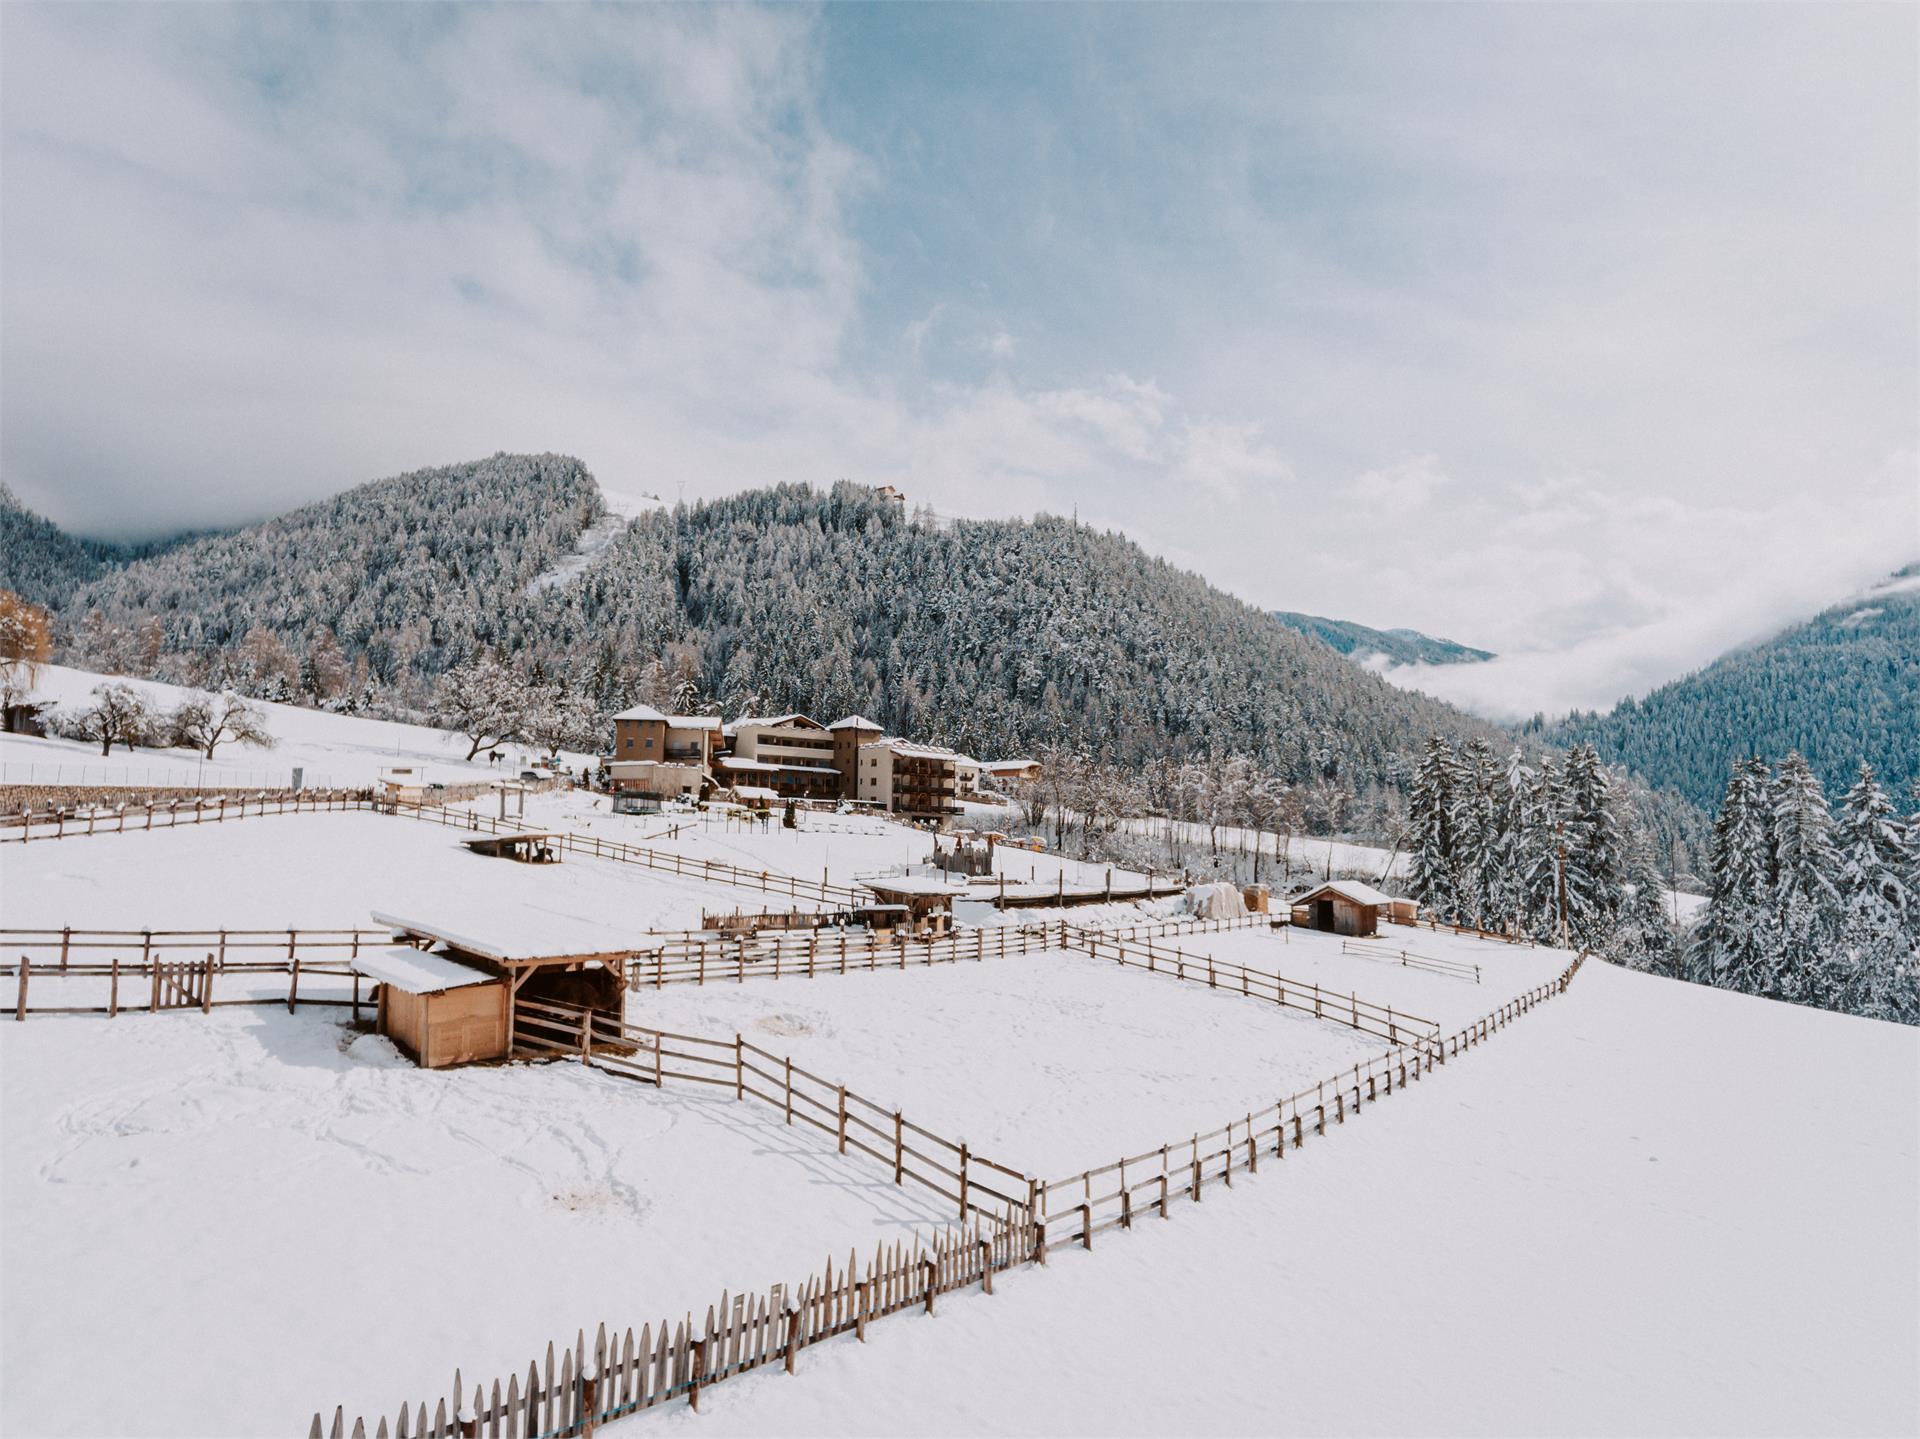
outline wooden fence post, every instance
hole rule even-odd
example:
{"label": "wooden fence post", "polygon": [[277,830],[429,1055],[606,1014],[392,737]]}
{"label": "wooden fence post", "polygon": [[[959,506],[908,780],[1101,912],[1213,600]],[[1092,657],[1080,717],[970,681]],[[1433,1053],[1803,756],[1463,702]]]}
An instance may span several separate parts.
{"label": "wooden fence post", "polygon": [[904,1141],[903,1136],[903,1124],[901,1112],[897,1109],[894,1113],[895,1134],[894,1183],[898,1186],[903,1184]]}
{"label": "wooden fence post", "polygon": [[18,975],[18,992],[16,1008],[16,1022],[23,1022],[26,1016],[31,960],[24,952],[21,956]]}

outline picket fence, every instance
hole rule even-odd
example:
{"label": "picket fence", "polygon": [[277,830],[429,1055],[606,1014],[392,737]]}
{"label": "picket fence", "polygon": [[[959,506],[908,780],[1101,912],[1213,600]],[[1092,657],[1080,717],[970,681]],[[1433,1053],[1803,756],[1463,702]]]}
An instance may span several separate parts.
{"label": "picket fence", "polygon": [[[475,1435],[539,1438],[591,1435],[599,1425],[683,1395],[697,1411],[700,1389],[778,1361],[793,1374],[799,1349],[851,1331],[863,1342],[867,1323],[911,1309],[935,1314],[935,1296],[977,1284],[990,1296],[995,1272],[1046,1261],[1049,1242],[1092,1248],[1097,1233],[1131,1226],[1136,1212],[1168,1218],[1175,1197],[1199,1202],[1209,1183],[1230,1187],[1236,1168],[1253,1175],[1268,1144],[1276,1160],[1304,1144],[1307,1133],[1326,1135],[1330,1100],[1336,1126],[1371,1103],[1402,1088],[1568,987],[1587,956],[1583,951],[1561,974],[1425,1050],[1406,1044],[1276,1104],[1272,1112],[1050,1183],[1029,1180],[1030,1201],[999,1213],[971,1210],[972,1224],[942,1230],[930,1244],[883,1246],[863,1265],[855,1251],[836,1276],[832,1262],[793,1290],[778,1285],[752,1298],[724,1295],[699,1328],[690,1316],[611,1341],[603,1322],[590,1349],[583,1328],[555,1371],[555,1345],[528,1366],[524,1387],[517,1373],[468,1393],[457,1369],[451,1395],[401,1406],[394,1426],[379,1418],[371,1439],[445,1439]],[[624,1026],[596,1026],[589,1012],[550,1005],[560,1026],[581,1024],[576,1034],[545,1052],[577,1057],[600,1068],[626,1064],[647,1079],[645,1054],[688,1061],[687,1053],[666,1050],[668,1039],[720,1052],[703,1059],[712,1074],[655,1070],[651,1083],[676,1077],[725,1086],[726,1043]],[[746,1052],[789,1065],[735,1038],[733,1063],[735,1096],[785,1106],[791,1118],[802,1115],[792,1099],[748,1086]],[[330,1426],[315,1412],[308,1439],[369,1439],[363,1417],[346,1429],[344,1411],[336,1406]],[[594,1035],[615,1030],[627,1056],[595,1053]],[[887,1154],[861,1146],[862,1152],[886,1163]]]}
{"label": "picket fence", "polygon": [[[838,1269],[830,1258],[822,1272],[791,1288],[780,1283],[752,1296],[724,1293],[698,1326],[690,1315],[612,1337],[602,1322],[590,1344],[582,1328],[555,1368],[555,1345],[528,1363],[527,1372],[468,1389],[456,1369],[451,1394],[401,1407],[392,1426],[381,1416],[371,1439],[453,1439],[457,1436],[485,1436],[489,1439],[549,1439],[594,1433],[598,1426],[684,1396],[697,1411],[702,1389],[777,1363],[792,1375],[801,1350],[851,1332],[864,1343],[868,1324],[912,1310],[934,1316],[937,1296],[976,1286],[991,1296],[994,1274],[1029,1262],[1034,1251],[1031,1223],[1022,1215],[940,1230],[929,1240],[880,1246],[864,1261],[855,1250]],[[336,1408],[329,1426],[316,1412],[307,1439],[370,1439],[363,1417],[346,1429],[343,1409]]]}
{"label": "picket fence", "polygon": [[1289,1147],[1301,1148],[1308,1133],[1324,1137],[1329,1119],[1340,1125],[1367,1105],[1390,1095],[1487,1038],[1545,1000],[1565,992],[1587,956],[1583,950],[1557,977],[1516,997],[1453,1034],[1422,1044],[1405,1043],[1316,1085],[1277,1100],[1273,1108],[1243,1115],[1212,1131],[1174,1140],[1148,1151],[1039,1185],[1033,1214],[1038,1244],[1077,1242],[1090,1249],[1095,1234],[1114,1228],[1131,1228],[1136,1212],[1169,1218],[1168,1204],[1177,1197],[1199,1202],[1207,1183],[1230,1185],[1237,1168],[1254,1174],[1263,1151],[1283,1161]]}

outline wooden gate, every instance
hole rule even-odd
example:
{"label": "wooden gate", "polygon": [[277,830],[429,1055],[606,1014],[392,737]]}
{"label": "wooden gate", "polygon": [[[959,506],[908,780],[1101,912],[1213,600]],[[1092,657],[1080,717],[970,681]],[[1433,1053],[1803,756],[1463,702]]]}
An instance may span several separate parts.
{"label": "wooden gate", "polygon": [[152,1011],[197,1008],[204,1012],[210,1008],[212,983],[215,961],[211,954],[203,960],[172,963],[155,960],[153,967],[151,1006]]}

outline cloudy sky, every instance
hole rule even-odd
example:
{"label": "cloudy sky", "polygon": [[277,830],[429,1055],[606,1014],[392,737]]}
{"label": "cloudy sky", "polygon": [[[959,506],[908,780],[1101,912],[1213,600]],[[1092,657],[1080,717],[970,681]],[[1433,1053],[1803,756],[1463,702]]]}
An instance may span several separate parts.
{"label": "cloudy sky", "polygon": [[76,530],[109,536],[251,519],[374,477],[507,449],[576,453],[612,488],[689,499],[781,480],[893,482],[946,514],[1067,513],[1121,531],[1253,602],[1441,633],[1507,657],[1427,678],[1434,690],[1496,713],[1609,703],[1920,557],[1917,9],[1904,5],[1155,6],[718,8],[104,7],[11,3],[0,16],[0,469],[25,501]]}

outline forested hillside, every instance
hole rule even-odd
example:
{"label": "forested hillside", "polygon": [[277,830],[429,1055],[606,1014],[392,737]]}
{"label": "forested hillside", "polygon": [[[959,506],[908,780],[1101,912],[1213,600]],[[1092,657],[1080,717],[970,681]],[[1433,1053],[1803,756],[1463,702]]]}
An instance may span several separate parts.
{"label": "forested hillside", "polygon": [[70,656],[78,663],[147,673],[169,656],[174,670],[243,646],[251,633],[270,636],[296,660],[326,635],[349,660],[365,656],[369,673],[400,699],[419,696],[441,671],[486,645],[519,646],[528,613],[517,593],[571,551],[578,535],[604,512],[598,487],[580,462],[556,455],[495,457],[376,481],[236,533],[204,539],[110,573],[79,590],[62,610]]}
{"label": "forested hillside", "polygon": [[902,732],[996,753],[1064,737],[1117,760],[1218,748],[1255,755],[1299,781],[1336,781],[1354,790],[1402,782],[1404,761],[1434,731],[1461,741],[1493,728],[1434,701],[1390,687],[1263,613],[1144,553],[1133,543],[1059,519],[953,524],[915,517],[865,487],[788,485],[640,517],[575,580],[527,589],[564,557],[601,505],[593,480],[577,461],[554,456],[496,458],[375,483],[233,535],[207,540],[101,578],[81,591],[61,614],[72,662],[206,682],[216,661],[222,681],[427,706],[439,674],[486,650],[575,685],[605,710],[674,688],[727,709],[861,711]]}
{"label": "forested hillside", "polygon": [[162,553],[189,541],[192,536],[180,536],[141,544],[121,545],[75,537],[24,507],[5,485],[0,483],[0,587],[40,605],[57,609],[66,606],[75,592],[89,582],[135,560]]}
{"label": "forested hillside", "polygon": [[1322,641],[1338,652],[1360,661],[1379,655],[1396,664],[1433,664],[1472,663],[1494,658],[1494,654],[1449,640],[1435,638],[1411,629],[1378,630],[1357,623],[1294,612],[1276,611],[1273,616],[1284,624]]}
{"label": "forested hillside", "polygon": [[1827,790],[1844,792],[1863,762],[1870,764],[1889,790],[1903,794],[1920,776],[1920,564],[1873,590],[1757,645],[1728,654],[1707,667],[1604,714],[1577,713],[1554,725],[1532,727],[1553,744],[1592,743],[1609,762],[1624,764],[1654,786],[1674,789],[1704,809],[1717,805],[1733,762],[1744,757],[1798,752]]}

